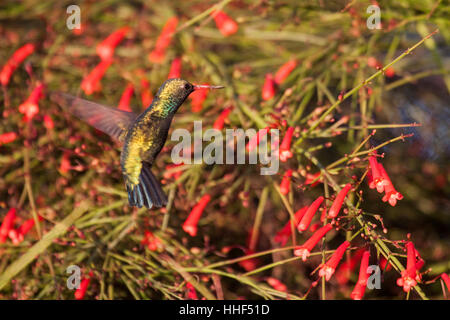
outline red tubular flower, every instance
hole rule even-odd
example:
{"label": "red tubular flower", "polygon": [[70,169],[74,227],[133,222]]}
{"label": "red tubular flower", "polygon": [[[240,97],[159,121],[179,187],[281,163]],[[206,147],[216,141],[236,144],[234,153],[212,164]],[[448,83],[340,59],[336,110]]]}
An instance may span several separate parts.
{"label": "red tubular flower", "polygon": [[332,218],[336,218],[338,215],[343,203],[345,198],[347,194],[350,190],[351,188],[351,184],[347,184],[339,193],[333,203],[329,211],[329,213],[328,217]]}
{"label": "red tubular flower", "polygon": [[364,296],[366,285],[363,285],[358,282],[353,290],[351,294],[351,298],[354,300],[362,300],[363,295]]}
{"label": "red tubular flower", "polygon": [[78,28],[76,28],[72,29],[72,33],[78,36],[79,35],[83,34],[86,28],[86,25],[84,23],[80,23],[80,27]]}
{"label": "red tubular flower", "polygon": [[306,231],[311,222],[314,215],[315,214],[322,203],[324,199],[324,196],[320,196],[309,206],[306,212],[298,225],[297,230],[300,232]]}
{"label": "red tubular flower", "polygon": [[418,271],[424,266],[425,262],[417,250],[416,248],[415,250],[416,266],[416,270]]}
{"label": "red tubular flower", "polygon": [[33,90],[27,100],[22,103],[19,107],[19,112],[25,115],[23,119],[27,122],[31,121],[34,116],[39,112],[39,108],[38,104],[39,100],[43,97],[43,92],[44,86],[42,83],[38,83]]}
{"label": "red tubular flower", "polygon": [[62,157],[59,169],[62,173],[67,173],[71,168],[70,158],[70,154],[68,152],[64,152],[63,156]]}
{"label": "red tubular flower", "polygon": [[81,280],[79,288],[75,290],[74,296],[76,300],[82,300],[84,297],[92,277],[92,272],[90,272],[88,277],[84,278]]}
{"label": "red tubular flower", "polygon": [[47,115],[44,115],[43,119],[44,127],[48,130],[53,130],[54,128],[54,124],[53,120],[51,116],[46,114]]}
{"label": "red tubular flower", "polygon": [[297,246],[294,250],[294,255],[297,256],[301,256],[303,261],[307,261],[306,260],[310,255],[310,251],[314,248],[321,238],[323,238],[332,228],[331,224],[327,224],[321,228],[316,231],[303,245],[299,246]]}
{"label": "red tubular flower", "polygon": [[336,278],[338,282],[340,285],[344,285],[348,282],[350,274],[354,270],[357,265],[358,262],[360,261],[365,250],[364,249],[360,249],[356,251],[356,252],[351,258],[349,261],[345,261],[341,264],[336,273]]}
{"label": "red tubular flower", "polygon": [[[191,110],[194,112],[199,112],[201,111],[203,107],[203,103],[206,99],[209,92],[209,89],[198,89],[191,93],[189,97],[191,100]],[[207,85],[209,84],[204,84]]]}
{"label": "red tubular flower", "polygon": [[392,67],[388,67],[385,71],[384,73],[386,77],[391,78],[395,76],[395,72],[393,68]]}
{"label": "red tubular flower", "polygon": [[329,281],[331,277],[334,273],[346,250],[350,245],[350,241],[345,241],[337,248],[329,260],[324,264],[322,264],[321,268],[319,271],[319,276],[321,277],[325,277],[326,281]]}
{"label": "red tubular flower", "polygon": [[232,110],[232,107],[228,107],[224,109],[219,116],[215,121],[213,125],[213,128],[217,130],[222,130],[224,126],[225,122],[229,115]]}
{"label": "red tubular flower", "polygon": [[101,90],[101,86],[100,81],[111,64],[113,60],[102,60],[83,80],[81,84],[81,87],[85,94],[90,95],[93,93]]}
{"label": "red tubular flower", "polygon": [[366,250],[363,254],[362,256],[358,281],[354,289],[351,294],[351,298],[354,300],[360,300],[363,298],[367,284],[368,276],[367,270],[369,265],[370,251]]}
{"label": "red tubular flower", "polygon": [[[19,227],[18,231],[20,235],[25,236],[33,227],[35,223],[35,222],[34,218],[31,218],[27,220]],[[38,215],[38,220],[41,221],[43,220],[43,217],[39,216]]]}
{"label": "red tubular flower", "polygon": [[327,211],[326,207],[323,207],[322,210],[320,218],[320,222],[324,223],[322,222],[324,222],[327,215]]}
{"label": "red tubular flower", "polygon": [[320,178],[321,172],[318,172],[314,174],[307,173],[306,175],[306,179],[305,183],[306,185],[311,184],[311,187],[313,187],[322,182],[323,180],[324,179]]}
{"label": "red tubular flower", "polygon": [[172,179],[177,180],[181,175],[183,173],[182,170],[175,171],[171,172],[168,172],[168,170],[184,165],[184,163],[175,164],[171,163],[171,164],[166,165],[165,171],[163,174],[163,178],[165,179],[169,179],[174,178]]}
{"label": "red tubular flower", "polygon": [[382,68],[382,66],[381,62],[380,62],[374,57],[369,57],[367,62],[368,66],[373,68],[377,69],[377,70]]}
{"label": "red tubular flower", "polygon": [[383,256],[380,257],[380,261],[379,263],[381,271],[388,271],[392,269],[392,266],[390,262]]}
{"label": "red tubular flower", "polygon": [[224,36],[228,36],[233,34],[237,32],[238,30],[238,24],[232,19],[224,12],[220,10],[216,10],[211,13],[211,14],[215,21],[217,27],[222,34]]}
{"label": "red tubular flower", "polygon": [[16,132],[8,132],[6,133],[0,134],[0,146],[4,144],[6,144],[12,142],[17,139],[18,136]]}
{"label": "red tubular flower", "polygon": [[[238,264],[248,272],[256,269],[260,263],[260,261],[256,258],[251,258],[249,259],[243,260],[238,263]],[[245,249],[244,252],[245,256],[254,254],[255,253],[253,250],[249,249]]]}
{"label": "red tubular flower", "polygon": [[28,43],[23,46],[14,52],[13,54],[3,67],[0,73],[0,82],[3,86],[7,86],[13,73],[18,67],[30,54],[34,52],[35,48],[33,44]]}
{"label": "red tubular flower", "polygon": [[287,130],[285,135],[280,146],[279,153],[279,157],[282,162],[286,162],[288,158],[289,160],[293,155],[290,149],[291,148],[291,144],[292,138],[294,131],[294,127],[289,127]]}
{"label": "red tubular flower", "polygon": [[162,63],[164,60],[167,47],[170,45],[173,34],[175,31],[178,24],[178,17],[172,17],[167,21],[162,30],[156,42],[155,47],[148,57],[151,63]]}
{"label": "red tubular flower", "polygon": [[152,102],[153,98],[152,94],[150,90],[150,84],[146,79],[142,78],[141,81],[141,99],[143,107],[145,108],[149,107]]}
{"label": "red tubular flower", "polygon": [[130,29],[127,25],[117,30],[111,34],[99,44],[97,45],[96,50],[97,54],[99,55],[102,60],[108,60],[112,59],[114,52],[114,51],[117,46],[123,39],[127,33]]}
{"label": "red tubular flower", "polygon": [[369,187],[373,185],[373,181],[372,172],[371,170],[368,170],[366,177],[367,177],[367,182],[369,186]]}
{"label": "red tubular flower", "polygon": [[268,284],[276,290],[283,292],[287,292],[287,288],[285,284],[284,284],[280,281],[277,279],[272,277],[268,277],[266,280]]}
{"label": "red tubular flower", "polygon": [[169,79],[176,78],[181,78],[181,76],[182,62],[181,57],[176,57],[172,62],[170,70],[167,78]]}
{"label": "red tubular flower", "polygon": [[417,280],[420,279],[417,274],[416,261],[416,257],[414,245],[411,241],[406,243],[407,255],[407,266],[406,270],[402,270],[401,277],[397,279],[397,285],[403,287],[403,292],[407,292],[413,287],[417,284]]}
{"label": "red tubular flower", "polygon": [[[16,230],[12,230],[9,232],[9,236],[13,243],[14,244],[18,244],[23,241],[26,234],[32,229],[35,224],[34,218],[31,218],[27,220]],[[40,216],[38,216],[38,220],[41,221],[44,219]]]}
{"label": "red tubular flower", "polygon": [[187,282],[186,285],[188,298],[192,300],[198,300],[198,297],[195,289],[193,285],[189,282]]}
{"label": "red tubular flower", "polygon": [[294,59],[291,60],[287,62],[279,68],[275,75],[274,80],[276,84],[280,85],[290,74],[296,67],[297,65],[297,61]]}
{"label": "red tubular flower", "polygon": [[10,231],[13,227],[14,221],[16,217],[16,210],[15,208],[11,208],[7,213],[0,227],[0,243],[4,243],[6,240],[8,236]]}
{"label": "red tubular flower", "polygon": [[[275,235],[274,240],[276,243],[280,243],[282,247],[283,246],[284,246],[291,236],[292,234],[291,221],[288,221],[282,229]],[[294,216],[294,228],[297,228],[298,223],[299,223],[306,212],[309,206],[305,206],[297,211]]]}
{"label": "red tubular flower", "polygon": [[162,245],[161,241],[151,232],[149,231],[145,231],[143,241],[142,239],[141,244],[146,245],[150,251],[155,251],[159,249]]}
{"label": "red tubular flower", "polygon": [[197,225],[200,218],[206,206],[211,199],[211,195],[205,194],[200,200],[194,207],[188,217],[184,223],[182,227],[184,231],[188,233],[189,235],[194,236],[197,234]]}
{"label": "red tubular flower", "polygon": [[118,109],[121,110],[125,111],[132,112],[130,105],[130,101],[134,93],[134,89],[132,84],[130,82],[125,88],[120,99]]}
{"label": "red tubular flower", "polygon": [[318,221],[316,222],[310,226],[309,231],[314,232],[320,228],[323,224],[323,223]]}
{"label": "red tubular flower", "polygon": [[376,188],[379,193],[383,192],[385,187],[387,184],[387,182],[383,177],[381,173],[379,167],[380,169],[379,164],[375,156],[370,156],[369,159],[371,171],[371,175],[372,181],[368,186],[372,189]]}
{"label": "red tubular flower", "polygon": [[282,180],[280,184],[280,190],[281,194],[286,195],[288,194],[290,190],[291,176],[292,176],[293,170],[289,169],[290,170],[287,170],[283,176]]}
{"label": "red tubular flower", "polygon": [[247,145],[246,146],[247,151],[250,152],[254,150],[259,144],[261,140],[261,138],[269,132],[269,127],[258,130],[258,131],[255,135],[251,137]]}
{"label": "red tubular flower", "polygon": [[265,77],[265,81],[262,90],[262,99],[266,101],[272,99],[275,95],[275,83],[273,75],[271,73],[267,73]]}
{"label": "red tubular flower", "polygon": [[391,206],[395,206],[397,204],[397,200],[402,200],[403,196],[400,192],[396,191],[393,185],[391,180],[388,175],[383,166],[381,163],[378,163],[379,171],[381,175],[385,182],[385,185],[384,190],[385,194],[382,199],[383,203],[384,202],[388,201]]}
{"label": "red tubular flower", "polygon": [[447,273],[442,273],[441,275],[441,279],[443,280],[447,287],[447,291],[450,292],[450,278]]}

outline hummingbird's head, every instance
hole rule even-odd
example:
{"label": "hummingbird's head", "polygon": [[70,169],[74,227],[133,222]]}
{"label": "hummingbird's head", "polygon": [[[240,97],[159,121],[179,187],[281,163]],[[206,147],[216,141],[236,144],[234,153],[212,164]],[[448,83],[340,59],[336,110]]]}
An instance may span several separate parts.
{"label": "hummingbird's head", "polygon": [[169,113],[175,113],[180,105],[181,105],[190,94],[196,90],[207,89],[219,89],[224,87],[222,86],[196,85],[192,84],[187,81],[183,79],[177,78],[172,78],[174,79],[169,79],[164,82],[159,89],[156,97],[162,105],[166,108]]}

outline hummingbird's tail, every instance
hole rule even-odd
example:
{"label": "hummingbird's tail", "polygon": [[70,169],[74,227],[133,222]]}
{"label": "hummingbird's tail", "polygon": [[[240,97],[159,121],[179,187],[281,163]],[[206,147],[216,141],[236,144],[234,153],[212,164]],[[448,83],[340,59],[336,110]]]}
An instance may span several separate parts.
{"label": "hummingbird's tail", "polygon": [[142,168],[141,173],[139,179],[139,185],[132,187],[127,184],[127,189],[129,202],[130,206],[135,206],[140,208],[144,206],[149,209],[153,207],[162,207],[166,205],[168,201],[167,198],[160,185],[151,171],[148,163],[142,161]]}

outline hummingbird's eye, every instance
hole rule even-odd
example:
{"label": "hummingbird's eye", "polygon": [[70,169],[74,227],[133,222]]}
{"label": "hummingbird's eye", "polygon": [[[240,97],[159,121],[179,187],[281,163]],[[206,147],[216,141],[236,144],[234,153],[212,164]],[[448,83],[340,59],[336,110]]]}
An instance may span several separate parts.
{"label": "hummingbird's eye", "polygon": [[187,83],[188,84],[185,84],[184,88],[187,90],[191,90],[192,88],[191,84]]}

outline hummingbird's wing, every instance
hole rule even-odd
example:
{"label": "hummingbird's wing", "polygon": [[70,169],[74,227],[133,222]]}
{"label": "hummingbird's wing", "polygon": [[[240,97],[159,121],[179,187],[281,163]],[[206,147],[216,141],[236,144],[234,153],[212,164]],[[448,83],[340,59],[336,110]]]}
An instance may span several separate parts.
{"label": "hummingbird's wing", "polygon": [[51,100],[57,103],[79,118],[85,121],[92,126],[101,131],[109,135],[113,138],[121,142],[124,140],[127,130],[137,117],[136,113],[124,111],[86,100],[61,92],[52,92],[50,95]]}

